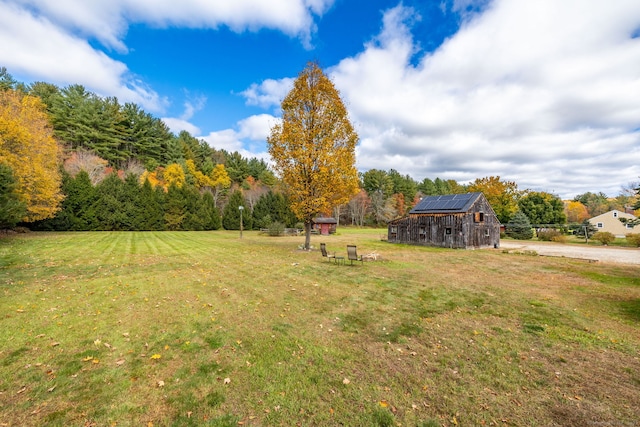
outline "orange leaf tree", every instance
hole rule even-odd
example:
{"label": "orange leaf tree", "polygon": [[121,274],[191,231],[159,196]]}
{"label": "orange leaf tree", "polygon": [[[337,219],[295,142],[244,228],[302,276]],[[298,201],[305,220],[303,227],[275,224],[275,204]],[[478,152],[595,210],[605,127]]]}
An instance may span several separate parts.
{"label": "orange leaf tree", "polygon": [[23,94],[19,91],[9,90],[0,90],[0,162],[10,167],[17,185],[16,192],[20,200],[26,204],[26,214],[22,219],[25,223],[53,217],[58,210],[63,197],[61,190],[60,159],[60,149],[54,138],[45,107],[39,98]]}
{"label": "orange leaf tree", "polygon": [[280,175],[289,197],[291,209],[305,225],[305,248],[309,249],[312,220],[320,213],[330,212],[333,207],[348,202],[351,197],[358,192],[358,179],[355,164],[355,146],[358,140],[358,136],[348,118],[346,109],[334,85],[316,63],[309,63],[296,79],[293,88],[284,99],[281,106],[283,113],[282,122],[273,127],[267,141],[276,172]]}
{"label": "orange leaf tree", "polygon": [[508,223],[511,217],[518,209],[517,200],[520,194],[517,188],[517,183],[510,181],[502,181],[499,176],[493,176],[476,179],[468,188],[468,192],[482,192],[491,206],[502,224]]}

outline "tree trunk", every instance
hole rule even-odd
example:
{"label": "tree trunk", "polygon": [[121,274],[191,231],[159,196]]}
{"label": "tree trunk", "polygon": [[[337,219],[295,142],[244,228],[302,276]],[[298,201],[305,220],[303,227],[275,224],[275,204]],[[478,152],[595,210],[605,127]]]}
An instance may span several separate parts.
{"label": "tree trunk", "polygon": [[310,249],[310,245],[311,229],[312,224],[309,220],[309,222],[305,222],[305,244],[304,246],[305,250],[309,250]]}

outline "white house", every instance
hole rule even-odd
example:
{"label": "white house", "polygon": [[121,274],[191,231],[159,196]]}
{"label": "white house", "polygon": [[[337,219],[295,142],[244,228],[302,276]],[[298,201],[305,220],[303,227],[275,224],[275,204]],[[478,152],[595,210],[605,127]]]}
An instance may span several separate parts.
{"label": "white house", "polygon": [[595,226],[598,231],[605,232],[609,232],[620,238],[624,238],[628,233],[636,233],[640,234],[640,224],[633,227],[627,224],[622,223],[619,219],[622,218],[626,218],[630,220],[637,219],[634,215],[616,210],[613,210],[589,219],[589,222]]}

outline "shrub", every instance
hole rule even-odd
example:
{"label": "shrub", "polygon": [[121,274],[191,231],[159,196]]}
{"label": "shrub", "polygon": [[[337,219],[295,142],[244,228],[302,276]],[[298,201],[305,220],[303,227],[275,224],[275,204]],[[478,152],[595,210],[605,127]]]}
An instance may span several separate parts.
{"label": "shrub", "polygon": [[541,229],[537,231],[537,239],[543,241],[558,241],[556,240],[555,239],[563,234],[561,232],[555,229]]}
{"label": "shrub", "polygon": [[552,237],[551,241],[552,240],[554,242],[561,243],[565,243],[568,241],[568,237],[566,235],[562,234],[558,234],[557,236]]}
{"label": "shrub", "polygon": [[268,232],[269,236],[280,236],[284,235],[284,232],[285,228],[284,224],[276,221],[271,223],[268,228]]}
{"label": "shrub", "polygon": [[634,234],[630,233],[625,236],[628,243],[632,245],[633,246],[640,247],[640,234]]}
{"label": "shrub", "polygon": [[603,245],[607,245],[615,241],[615,237],[612,233],[608,232],[596,232],[592,237],[592,239],[601,242]]}

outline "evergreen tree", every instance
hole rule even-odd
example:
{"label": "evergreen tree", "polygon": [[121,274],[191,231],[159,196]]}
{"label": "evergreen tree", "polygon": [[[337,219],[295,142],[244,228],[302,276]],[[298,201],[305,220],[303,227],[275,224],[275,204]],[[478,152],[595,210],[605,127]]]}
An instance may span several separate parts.
{"label": "evergreen tree", "polygon": [[267,228],[274,222],[279,222],[289,227],[293,227],[296,222],[296,218],[289,206],[288,202],[282,193],[274,193],[271,189],[268,193],[262,195],[258,200],[253,209],[253,224],[256,229],[263,228]]}
{"label": "evergreen tree", "polygon": [[96,186],[96,197],[93,206],[95,213],[97,225],[94,229],[106,231],[116,231],[127,230],[130,226],[130,222],[123,209],[125,198],[124,184],[117,174],[113,173]]}
{"label": "evergreen tree", "polygon": [[186,217],[186,208],[187,202],[184,197],[184,194],[179,187],[174,184],[171,184],[166,194],[164,219],[166,229],[171,231],[182,230],[183,228],[183,223]]}
{"label": "evergreen tree", "polygon": [[579,226],[575,227],[575,226],[570,228],[574,230],[575,235],[588,239],[592,237],[598,230],[588,219],[585,219]]}
{"label": "evergreen tree", "polygon": [[134,231],[142,229],[143,215],[145,207],[140,201],[141,191],[138,177],[133,174],[128,174],[125,178],[123,189],[123,194],[121,210],[125,219],[125,223],[123,226],[125,230]]}
{"label": "evergreen tree", "polygon": [[165,228],[163,202],[164,200],[165,194],[161,187],[153,188],[147,178],[140,189],[139,202],[141,209],[139,213],[139,229],[147,231],[158,231],[166,229]]}
{"label": "evergreen tree", "polygon": [[14,227],[25,215],[27,211],[26,203],[21,201],[16,190],[18,186],[12,170],[8,165],[0,163],[0,229]]}
{"label": "evergreen tree", "polygon": [[511,237],[515,239],[522,240],[527,240],[533,238],[533,231],[529,220],[525,214],[521,211],[517,211],[506,226],[506,234]]}
{"label": "evergreen tree", "polygon": [[202,203],[203,207],[202,214],[204,221],[204,230],[217,230],[221,228],[222,224],[220,213],[215,204],[213,196],[210,192],[205,192],[202,197]]}
{"label": "evergreen tree", "polygon": [[240,230],[240,217],[241,215],[239,207],[242,206],[244,207],[242,214],[243,229],[252,229],[252,213],[244,199],[242,194],[238,189],[231,194],[228,202],[223,211],[222,226],[227,230]]}
{"label": "evergreen tree", "polygon": [[185,185],[181,189],[185,203],[185,217],[182,226],[182,230],[200,231],[204,230],[207,219],[204,212],[204,204],[201,195],[194,187]]}

